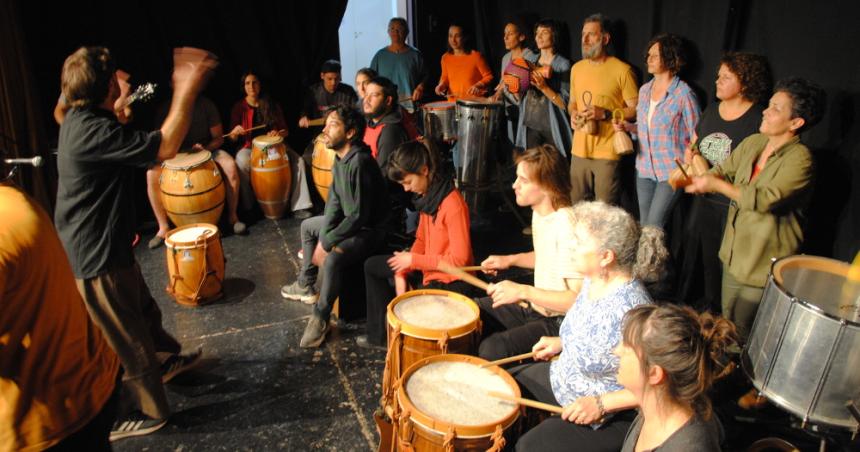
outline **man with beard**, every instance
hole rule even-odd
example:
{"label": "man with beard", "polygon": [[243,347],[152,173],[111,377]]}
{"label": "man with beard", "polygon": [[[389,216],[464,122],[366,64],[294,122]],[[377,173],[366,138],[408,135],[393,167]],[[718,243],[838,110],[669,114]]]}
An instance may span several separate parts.
{"label": "man with beard", "polygon": [[[316,348],[324,341],[335,299],[339,296],[345,273],[345,269],[378,252],[386,237],[390,213],[388,197],[383,176],[368,147],[363,143],[365,120],[357,110],[347,106],[338,106],[327,114],[323,135],[326,146],[336,152],[332,183],[323,216],[311,217],[301,223],[301,236],[303,253],[302,266],[297,281],[280,289],[284,298],[316,304],[300,342],[302,348]],[[325,274],[318,296],[314,287],[320,266]]]}
{"label": "man with beard", "polygon": [[[573,139],[571,168],[572,200],[574,204],[593,195],[598,200],[617,205],[620,185],[618,174],[618,157],[613,148],[613,138],[612,115],[614,110],[621,109],[625,119],[635,118],[638,95],[638,87],[630,66],[617,58],[606,54],[606,48],[610,41],[609,19],[601,14],[593,14],[584,20],[581,38],[582,59],[571,68],[570,81],[571,98],[568,108],[571,119],[571,125],[575,130]],[[597,121],[596,134],[589,134],[583,129],[576,129],[576,125],[591,120]]]}
{"label": "man with beard", "polygon": [[[398,146],[417,135],[409,132],[404,121],[401,108],[397,102],[397,87],[388,79],[384,77],[374,77],[366,86],[366,92],[363,104],[363,112],[368,121],[363,140],[371,148],[371,153],[379,165],[383,175],[387,174],[390,157]],[[404,220],[405,209],[409,204],[409,199],[401,185],[390,180],[386,180],[393,211],[396,217],[394,226],[399,233],[405,229]]]}

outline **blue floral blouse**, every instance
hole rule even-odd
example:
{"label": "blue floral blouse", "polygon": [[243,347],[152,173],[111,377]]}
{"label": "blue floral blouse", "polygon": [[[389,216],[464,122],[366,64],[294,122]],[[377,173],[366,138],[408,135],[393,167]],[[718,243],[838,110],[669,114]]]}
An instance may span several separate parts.
{"label": "blue floral blouse", "polygon": [[627,311],[638,305],[651,303],[650,296],[642,284],[636,279],[624,284],[613,292],[594,300],[589,300],[590,280],[586,279],[576,300],[565,316],[560,328],[560,334],[563,349],[558,360],[552,362],[550,368],[550,381],[555,398],[564,407],[580,397],[597,395],[622,389],[616,380],[619,360],[611,351],[622,341],[622,320]]}

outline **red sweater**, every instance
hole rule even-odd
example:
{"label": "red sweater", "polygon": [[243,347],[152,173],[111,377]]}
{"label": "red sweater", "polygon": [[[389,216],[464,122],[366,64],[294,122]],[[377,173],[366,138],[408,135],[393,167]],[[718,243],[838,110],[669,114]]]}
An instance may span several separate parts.
{"label": "red sweater", "polygon": [[439,207],[435,220],[429,215],[425,213],[420,213],[418,228],[416,232],[416,239],[411,249],[412,257],[412,266],[409,270],[422,270],[424,275],[423,281],[425,285],[431,281],[438,281],[449,283],[459,278],[436,270],[439,261],[444,260],[450,264],[457,267],[472,265],[473,259],[469,229],[469,214],[467,205],[458,190],[453,189],[443,200]]}
{"label": "red sweater", "polygon": [[[235,103],[231,112],[231,120],[230,131],[237,125],[241,125],[246,130],[258,125],[253,121],[256,108],[249,105],[244,97]],[[280,130],[282,129],[287,130],[287,125],[281,107],[276,103],[272,102],[274,117],[274,128]],[[241,148],[252,148],[252,139],[256,136],[265,134],[269,129],[265,130],[255,131],[256,133],[250,133],[246,134],[240,138]]]}

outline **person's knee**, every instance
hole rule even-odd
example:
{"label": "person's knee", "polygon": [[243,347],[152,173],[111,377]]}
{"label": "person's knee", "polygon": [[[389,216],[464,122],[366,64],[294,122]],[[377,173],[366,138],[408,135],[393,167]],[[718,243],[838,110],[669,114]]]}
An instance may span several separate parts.
{"label": "person's knee", "polygon": [[485,338],[479,345],[479,357],[480,357],[489,361],[493,361],[511,356],[505,345],[505,342],[502,334],[498,333]]}

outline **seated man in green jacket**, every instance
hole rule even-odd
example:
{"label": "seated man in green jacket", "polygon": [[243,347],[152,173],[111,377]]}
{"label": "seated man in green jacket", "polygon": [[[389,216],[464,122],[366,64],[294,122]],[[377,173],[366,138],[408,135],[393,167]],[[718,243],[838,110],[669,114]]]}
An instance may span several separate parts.
{"label": "seated man in green jacket", "polygon": [[796,253],[802,243],[804,211],[809,202],[813,184],[813,160],[809,149],[800,142],[799,133],[817,123],[823,114],[825,102],[825,91],[805,79],[791,78],[778,82],[763,117],[758,133],[746,138],[726,160],[701,177],[695,177],[685,191],[692,193],[720,193],[732,199],[719,256],[724,266],[722,285],[722,314],[737,325],[739,333],[744,341],[748,336],[760,302],[770,267],[771,258],[779,258]]}
{"label": "seated man in green jacket", "polygon": [[[326,146],[336,152],[332,183],[323,215],[303,220],[301,227],[301,234],[303,254],[301,271],[297,281],[282,288],[281,295],[286,298],[315,304],[314,311],[307,325],[300,343],[303,348],[317,347],[323,342],[329,326],[329,320],[335,299],[339,296],[344,274],[346,268],[379,252],[390,226],[390,208],[386,184],[379,167],[364,141],[365,119],[359,111],[349,106],[338,106],[328,112],[323,133]],[[321,265],[325,274],[318,297],[313,288]]]}

